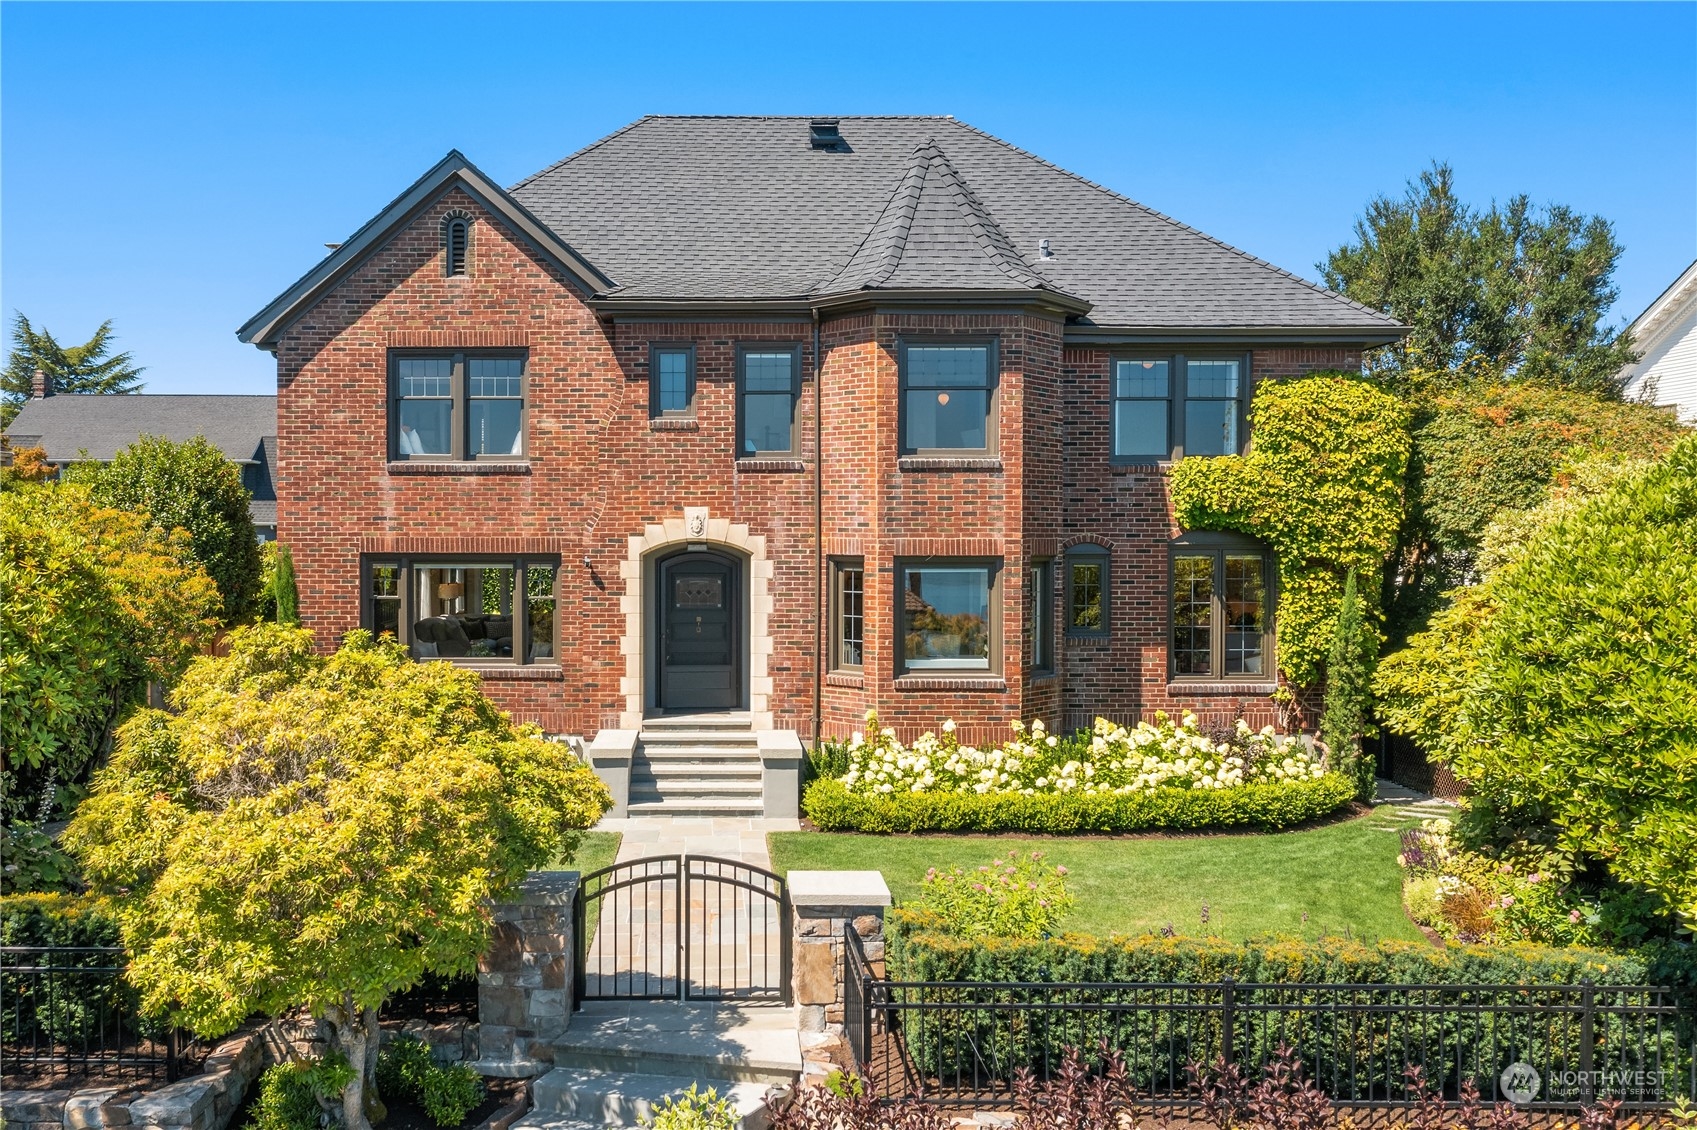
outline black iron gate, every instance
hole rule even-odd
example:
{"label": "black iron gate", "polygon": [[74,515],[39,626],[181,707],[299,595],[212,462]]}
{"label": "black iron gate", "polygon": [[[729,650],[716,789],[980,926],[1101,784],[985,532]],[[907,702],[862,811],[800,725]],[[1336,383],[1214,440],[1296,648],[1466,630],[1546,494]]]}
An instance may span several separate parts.
{"label": "black iron gate", "polygon": [[577,945],[574,1002],[615,999],[768,1000],[790,1004],[790,904],[785,881],[773,872],[738,861],[698,855],[667,855],[621,863],[584,875],[574,903]]}

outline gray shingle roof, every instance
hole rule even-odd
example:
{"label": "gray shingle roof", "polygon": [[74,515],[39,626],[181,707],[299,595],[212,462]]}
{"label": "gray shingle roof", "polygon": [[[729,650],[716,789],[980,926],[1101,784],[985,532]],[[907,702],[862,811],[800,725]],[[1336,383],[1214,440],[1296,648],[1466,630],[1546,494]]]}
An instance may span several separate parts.
{"label": "gray shingle roof", "polygon": [[[807,117],[647,117],[515,185],[510,194],[616,283],[612,297],[671,299],[804,298],[875,284],[882,287],[1046,288],[1081,297],[1094,305],[1085,321],[1100,326],[1200,328],[1268,327],[1354,329],[1381,335],[1395,330],[1394,320],[1266,263],[949,117],[851,117],[839,119],[844,145],[835,151],[811,148]],[[1037,259],[1040,239],[1050,239],[1054,258]]]}
{"label": "gray shingle roof", "polygon": [[83,449],[89,458],[105,462],[143,435],[159,435],[179,442],[201,434],[233,462],[251,462],[259,458],[263,439],[276,435],[276,396],[145,394],[114,395],[62,394],[26,401],[7,431],[14,446],[42,446],[50,463],[72,462]]}

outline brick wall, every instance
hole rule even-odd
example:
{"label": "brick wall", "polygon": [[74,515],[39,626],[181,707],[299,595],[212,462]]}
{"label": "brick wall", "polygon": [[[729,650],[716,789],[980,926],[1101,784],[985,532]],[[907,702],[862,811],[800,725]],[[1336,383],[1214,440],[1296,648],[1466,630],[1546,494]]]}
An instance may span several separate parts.
{"label": "brick wall", "polygon": [[[928,314],[879,312],[825,317],[818,327],[822,355],[816,388],[813,321],[607,321],[590,309],[574,282],[462,192],[450,190],[280,334],[279,345],[279,535],[295,549],[303,618],[326,647],[359,623],[361,553],[549,553],[561,558],[559,666],[490,670],[487,692],[507,709],[550,730],[588,734],[616,723],[624,704],[626,629],[622,574],[631,537],[697,506],[763,537],[771,564],[771,700],[777,726],[811,733],[826,589],[818,554],[865,558],[866,658],[861,675],[833,674],[819,692],[824,732],[842,734],[861,726],[868,707],[908,735],[953,716],[965,740],[999,740],[1013,717],[1073,725],[1099,713],[1126,719],[1189,706],[1212,722],[1271,718],[1264,692],[1177,690],[1166,679],[1166,544],[1175,532],[1162,467],[1110,468],[1107,351],[1061,347],[1062,323],[1039,312]],[[528,459],[497,469],[391,464],[387,458],[388,351],[394,347],[524,347],[528,352]],[[996,337],[999,366],[996,466],[903,465],[898,454],[898,343],[902,335]],[[931,556],[1000,557],[1001,638],[992,673],[972,679],[894,678],[895,560]],[[1110,549],[1112,635],[1104,640],[1057,639],[1053,673],[1026,670],[1025,566],[1036,557],[1055,557],[1054,621],[1060,624],[1064,549],[1087,539]],[[796,459],[737,461],[735,348],[742,343],[797,344],[803,358]],[[692,342],[696,360],[696,413],[690,422],[649,420],[649,350],[654,343]],[[1286,348],[1254,351],[1256,379],[1360,364],[1355,350]],[[441,217],[454,208],[474,216],[468,276],[444,278],[440,244]],[[822,492],[823,546],[814,544],[816,490]]]}

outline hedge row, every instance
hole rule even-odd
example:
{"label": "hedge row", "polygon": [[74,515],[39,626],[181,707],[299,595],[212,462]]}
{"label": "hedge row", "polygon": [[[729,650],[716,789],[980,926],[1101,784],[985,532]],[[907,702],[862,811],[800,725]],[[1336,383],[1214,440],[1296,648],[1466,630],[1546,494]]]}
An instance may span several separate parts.
{"label": "hedge row", "polygon": [[[1538,1010],[1537,986],[1570,985],[1588,979],[1599,985],[1691,984],[1692,958],[1688,948],[1633,955],[1528,946],[1437,948],[1421,943],[1270,938],[1237,943],[1216,938],[1075,936],[1020,940],[954,936],[936,919],[896,910],[889,920],[889,973],[896,980],[933,982],[927,988],[899,991],[922,996],[926,1009],[898,1011],[907,1050],[923,1073],[944,1082],[995,1077],[1010,1081],[1021,1067],[1041,1070],[1073,1046],[1093,1056],[1104,1040],[1124,1053],[1135,1084],[1155,1091],[1183,1083],[1187,1063],[1213,1060],[1223,1049],[1222,990],[1153,991],[1148,982],[1215,984],[1227,977],[1238,983],[1232,1041],[1240,1063],[1265,1060],[1282,1041],[1297,1047],[1309,1069],[1338,1098],[1369,1097],[1360,1088],[1400,1089],[1403,1067],[1414,1061],[1451,1074],[1436,1080],[1452,1093],[1468,1078],[1483,1087],[1514,1058],[1570,1069],[1578,1066],[1579,1023]],[[1689,1069],[1690,1022],[1604,1013],[1597,1017],[1598,1042],[1636,1065]],[[1527,985],[1516,1011],[1476,1011],[1457,1006],[1466,995],[1411,992],[1406,999],[1420,1009],[1372,1009],[1401,997],[1308,986],[1341,985]],[[1031,983],[1087,983],[1092,987],[1049,994]],[[1091,1002],[1113,1006],[1102,1010],[1076,1006]]]}
{"label": "hedge row", "polygon": [[877,833],[948,832],[1022,832],[1060,834],[1125,833],[1148,831],[1185,832],[1236,828],[1280,831],[1335,813],[1353,799],[1354,787],[1343,775],[1332,774],[1306,781],[1243,785],[1224,789],[1163,788],[1121,795],[988,793],[892,793],[875,797],[852,793],[836,779],[815,780],[803,799],[803,813],[821,830]]}

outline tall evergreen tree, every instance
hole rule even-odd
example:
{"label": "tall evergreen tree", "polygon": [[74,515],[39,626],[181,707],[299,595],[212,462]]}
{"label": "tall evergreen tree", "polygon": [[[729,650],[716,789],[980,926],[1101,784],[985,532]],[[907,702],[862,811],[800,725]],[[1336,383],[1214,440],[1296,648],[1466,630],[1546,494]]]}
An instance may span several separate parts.
{"label": "tall evergreen tree", "polygon": [[[1375,197],[1355,225],[1354,240],[1337,248],[1318,266],[1328,286],[1413,328],[1405,341],[1382,352],[1376,363],[1391,384],[1407,384],[1415,373],[1463,384],[1471,375],[1612,395],[1620,393],[1619,371],[1635,357],[1629,336],[1603,322],[1618,294],[1612,276],[1622,250],[1608,221],[1556,203],[1540,209],[1522,194],[1480,212],[1457,197],[1451,167],[1437,162],[1408,185],[1402,197]],[[1412,386],[1405,392],[1445,391]]]}
{"label": "tall evergreen tree", "polygon": [[104,394],[140,392],[143,368],[134,365],[130,352],[110,354],[114,337],[111,320],[104,321],[85,344],[63,347],[46,328],[36,329],[21,311],[15,315],[12,334],[13,342],[6,366],[0,377],[0,427],[8,425],[31,393],[34,372],[39,369],[44,373],[54,394]]}
{"label": "tall evergreen tree", "polygon": [[1336,766],[1356,781],[1358,798],[1371,799],[1375,785],[1375,767],[1362,750],[1362,740],[1368,728],[1371,703],[1371,678],[1376,657],[1376,637],[1366,622],[1366,611],[1359,593],[1354,569],[1347,576],[1326,668],[1326,685],[1320,725],[1321,735],[1336,759]]}

